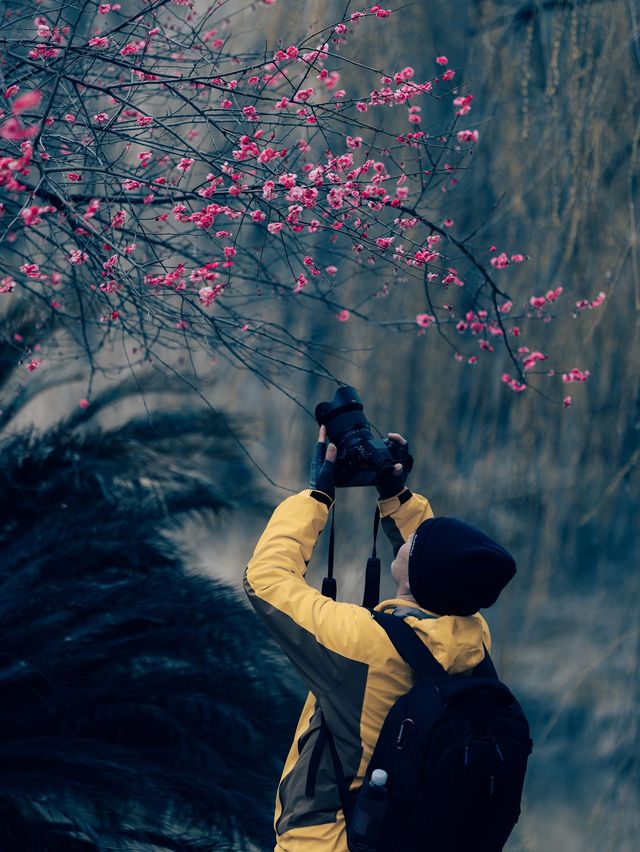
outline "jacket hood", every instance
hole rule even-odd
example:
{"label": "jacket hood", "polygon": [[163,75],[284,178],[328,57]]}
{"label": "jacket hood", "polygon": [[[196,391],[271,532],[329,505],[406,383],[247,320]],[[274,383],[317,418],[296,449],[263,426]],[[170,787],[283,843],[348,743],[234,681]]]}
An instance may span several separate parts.
{"label": "jacket hood", "polygon": [[439,616],[417,605],[401,599],[392,599],[381,602],[375,609],[379,611],[390,611],[403,618],[416,632],[436,659],[449,674],[460,674],[472,669],[482,661],[485,655],[484,646],[490,653],[491,639],[487,622],[479,613],[469,616]]}

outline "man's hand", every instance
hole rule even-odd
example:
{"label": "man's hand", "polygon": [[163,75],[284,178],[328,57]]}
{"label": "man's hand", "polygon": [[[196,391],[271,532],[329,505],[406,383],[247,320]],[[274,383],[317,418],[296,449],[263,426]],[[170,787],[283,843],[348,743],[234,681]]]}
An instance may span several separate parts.
{"label": "man's hand", "polygon": [[398,445],[395,450],[403,461],[395,463],[393,471],[387,472],[382,481],[377,487],[380,499],[386,499],[399,493],[404,489],[407,477],[413,465],[413,459],[409,453],[409,446],[407,441],[400,433],[388,433],[388,439]]}
{"label": "man's hand", "polygon": [[326,428],[323,424],[319,431],[318,440],[311,463],[310,474],[310,487],[325,494],[332,500],[335,500],[335,462],[337,455],[337,447],[332,443],[326,444],[327,434]]}

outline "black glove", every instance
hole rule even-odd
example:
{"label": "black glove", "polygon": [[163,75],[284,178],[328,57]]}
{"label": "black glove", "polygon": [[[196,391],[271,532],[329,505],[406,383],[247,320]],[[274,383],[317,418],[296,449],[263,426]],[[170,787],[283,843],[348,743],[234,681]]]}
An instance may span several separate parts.
{"label": "black glove", "polygon": [[326,460],[326,443],[323,441],[318,441],[313,454],[310,467],[310,485],[312,489],[320,491],[330,497],[332,501],[335,499],[335,463],[331,461]]}
{"label": "black glove", "polygon": [[396,440],[392,454],[396,462],[402,464],[402,471],[387,470],[381,477],[380,483],[376,486],[381,500],[397,495],[404,489],[408,475],[413,466],[413,458],[409,452],[409,446],[408,442],[401,444]]}

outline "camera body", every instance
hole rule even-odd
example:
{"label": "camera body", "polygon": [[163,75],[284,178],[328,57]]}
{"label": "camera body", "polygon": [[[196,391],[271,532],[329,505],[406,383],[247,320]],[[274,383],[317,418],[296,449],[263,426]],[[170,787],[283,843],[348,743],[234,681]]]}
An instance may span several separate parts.
{"label": "camera body", "polygon": [[364,406],[356,389],[350,386],[344,386],[337,389],[332,401],[319,403],[314,411],[318,424],[326,427],[329,440],[337,446],[336,473],[336,487],[347,487],[380,485],[393,470],[396,463],[402,460],[402,450],[397,443],[386,439],[374,438],[368,421],[364,412]]}

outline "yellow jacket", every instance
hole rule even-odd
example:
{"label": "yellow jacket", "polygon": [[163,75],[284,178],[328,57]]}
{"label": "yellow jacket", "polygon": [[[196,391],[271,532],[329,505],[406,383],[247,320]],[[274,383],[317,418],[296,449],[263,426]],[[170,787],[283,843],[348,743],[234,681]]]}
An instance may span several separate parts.
{"label": "yellow jacket", "polygon": [[[277,792],[274,822],[277,840],[275,852],[347,852],[346,831],[329,748],[324,748],[312,791],[307,785],[310,758],[319,732],[322,712],[333,736],[344,772],[352,791],[360,786],[384,720],[395,701],[412,687],[413,673],[400,657],[383,629],[374,621],[369,611],[361,606],[331,600],[307,584],[304,577],[313,549],[328,517],[331,501],[320,492],[307,490],[287,499],[278,506],[260,539],[245,573],[245,589],[251,602],[310,689],[302,711]],[[486,621],[480,616],[438,616],[400,599],[381,602],[376,609],[395,612],[413,627],[441,665],[452,675],[473,669],[484,657],[483,643],[490,651],[490,637]],[[434,516],[428,500],[405,489],[400,495],[380,501],[381,523],[396,552],[423,520]]]}

